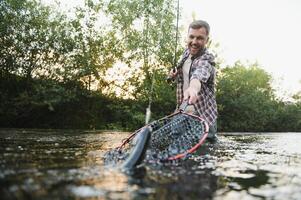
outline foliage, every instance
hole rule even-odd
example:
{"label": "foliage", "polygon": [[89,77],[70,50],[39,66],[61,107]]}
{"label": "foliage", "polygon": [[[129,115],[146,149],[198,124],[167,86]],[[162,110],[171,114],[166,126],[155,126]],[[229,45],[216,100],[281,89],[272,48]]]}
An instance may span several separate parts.
{"label": "foliage", "polygon": [[287,105],[276,99],[274,92],[271,86],[271,76],[262,69],[256,63],[247,67],[238,62],[234,66],[225,68],[221,70],[221,74],[218,81],[217,98],[219,113],[219,126],[222,131],[279,131],[292,130],[296,131],[301,129],[300,124],[297,119],[300,114],[300,107],[299,110],[295,104]]}
{"label": "foliage", "polygon": [[112,0],[107,2],[105,11],[108,17],[112,20],[111,27],[115,29],[120,39],[119,44],[123,46],[126,50],[126,54],[121,61],[125,62],[130,68],[137,68],[137,65],[142,65],[135,72],[129,80],[131,86],[134,86],[135,90],[131,92],[128,89],[129,85],[126,84],[122,86],[124,93],[131,93],[135,99],[143,99],[147,100],[152,87],[153,77],[156,74],[161,74],[157,76],[162,78],[162,74],[166,74],[173,62],[174,40],[175,42],[174,36],[176,28],[174,24],[175,13],[174,10],[174,1],[154,0],[141,1],[137,0],[132,1]]}
{"label": "foliage", "polygon": [[[157,119],[172,112],[175,106],[175,88],[166,83],[166,75],[173,64],[175,44],[175,1],[171,0],[102,0],[98,1],[84,0],[84,6],[75,8],[75,12],[64,12],[59,9],[59,5],[53,7],[44,5],[38,0],[2,0],[0,6],[0,127],[61,128],[87,128],[135,130],[144,124],[145,110],[151,102],[152,119]],[[249,66],[238,62],[221,70],[218,78],[217,97],[220,116],[218,123],[221,131],[301,131],[301,103],[300,92],[294,95],[294,102],[287,102],[276,98],[270,83],[272,77],[255,63]],[[118,98],[114,92],[117,86],[120,91],[119,97],[131,97],[131,99]],[[107,77],[110,70],[115,71],[116,77]],[[122,64],[127,68],[122,70]],[[124,81],[118,82],[119,78]]]}
{"label": "foliage", "polygon": [[51,12],[49,8],[42,6],[35,1],[21,1],[9,0],[0,2],[1,18],[1,30],[0,41],[2,45],[0,53],[1,75],[8,73],[12,73],[31,78],[36,70],[48,64],[50,51],[48,47],[53,44],[49,36],[51,31],[49,29],[51,22],[47,20]]}

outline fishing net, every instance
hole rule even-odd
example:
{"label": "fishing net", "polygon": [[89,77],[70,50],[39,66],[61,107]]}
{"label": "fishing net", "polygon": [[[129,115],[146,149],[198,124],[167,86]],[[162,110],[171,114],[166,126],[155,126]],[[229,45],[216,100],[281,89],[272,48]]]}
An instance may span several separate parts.
{"label": "fishing net", "polygon": [[[182,158],[195,151],[204,141],[208,133],[208,126],[206,121],[197,116],[180,111],[158,120],[156,120],[135,132],[123,141],[123,143],[117,148],[107,153],[105,157],[105,163],[112,163],[116,164],[124,162],[128,162],[130,155],[139,154],[135,161],[134,165],[141,163],[143,160],[147,162],[159,162],[174,160]],[[137,154],[137,148],[139,152]]]}
{"label": "fishing net", "polygon": [[146,157],[147,160],[162,160],[160,161],[177,159],[186,156],[186,154],[194,152],[203,142],[208,132],[208,127],[206,122],[200,118],[196,116],[185,113],[179,113],[171,117],[160,120],[157,120],[150,124],[152,130],[149,146],[147,150]]}

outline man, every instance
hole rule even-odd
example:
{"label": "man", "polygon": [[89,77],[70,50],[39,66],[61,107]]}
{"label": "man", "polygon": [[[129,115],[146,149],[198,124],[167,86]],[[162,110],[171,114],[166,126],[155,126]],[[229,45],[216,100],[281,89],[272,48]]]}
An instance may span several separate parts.
{"label": "man", "polygon": [[208,23],[202,20],[198,20],[191,23],[188,30],[187,47],[183,54],[182,58],[177,67],[177,71],[171,71],[169,75],[173,78],[176,78],[177,86],[177,108],[183,101],[187,100],[190,106],[188,106],[187,111],[198,115],[205,119],[208,123],[210,128],[209,129],[208,139],[213,142],[217,140],[216,134],[217,130],[217,106],[215,96],[215,80],[216,72],[214,58],[214,56],[205,48],[209,38],[210,27]]}

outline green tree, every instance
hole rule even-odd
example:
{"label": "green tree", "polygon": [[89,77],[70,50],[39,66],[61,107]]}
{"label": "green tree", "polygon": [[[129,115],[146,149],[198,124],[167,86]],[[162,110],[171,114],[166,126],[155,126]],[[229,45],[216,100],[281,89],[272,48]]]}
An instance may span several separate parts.
{"label": "green tree", "polygon": [[[153,0],[141,1],[137,0],[131,1],[112,0],[107,3],[106,13],[112,21],[112,27],[119,36],[121,45],[126,49],[127,54],[123,57],[122,61],[126,63],[129,67],[133,66],[138,60],[142,64],[141,69],[136,72],[129,81],[136,89],[133,93],[136,99],[141,98],[147,98],[153,78],[153,73],[166,73],[168,68],[172,66],[173,59],[175,27],[174,22],[175,17],[174,6],[174,2],[169,0]],[[125,87],[124,91],[128,91]]]}
{"label": "green tree", "polygon": [[[175,40],[172,40],[174,31],[173,18],[174,14],[169,9],[174,5],[172,1],[99,1],[86,0],[84,6],[76,8],[75,15],[61,12],[57,7],[44,6],[39,0],[28,0],[24,1],[6,0],[0,2],[1,30],[0,38],[2,45],[0,49],[1,79],[1,106],[0,110],[4,117],[9,115],[11,120],[21,115],[20,119],[30,119],[37,112],[49,114],[48,111],[54,112],[68,102],[70,106],[77,105],[76,101],[82,101],[89,105],[89,111],[93,112],[92,100],[87,102],[83,97],[91,98],[97,94],[90,90],[94,80],[99,81],[99,94],[105,88],[110,88],[112,84],[103,78],[106,71],[116,63],[121,61],[131,66],[134,62],[144,61],[141,70],[137,70],[126,82],[122,87],[126,94],[129,90],[129,86],[134,86],[135,90],[131,93],[145,106],[152,83],[166,84],[163,78],[167,67],[171,66],[173,48],[170,48]],[[155,85],[154,99],[159,99],[163,102],[160,94],[165,90]],[[136,116],[142,116],[138,110]],[[168,95],[162,96],[169,100]],[[154,78],[154,73],[160,80]],[[95,117],[95,113],[89,117]],[[141,22],[142,26],[137,25]]]}
{"label": "green tree", "polygon": [[91,84],[99,80],[101,84],[105,84],[105,80],[101,79],[106,70],[111,67],[116,60],[120,60],[124,52],[124,48],[119,43],[116,37],[115,30],[110,29],[104,24],[102,24],[105,19],[103,12],[103,4],[101,0],[97,2],[90,0],[85,0],[84,7],[76,7],[75,17],[69,20],[69,28],[71,40],[73,47],[71,51],[67,53],[65,62],[64,71],[62,74],[64,74],[66,79],[82,81],[86,86],[88,90],[91,90]]}
{"label": "green tree", "polygon": [[41,69],[47,64],[49,56],[49,39],[48,35],[49,31],[49,22],[48,18],[51,12],[49,7],[43,6],[36,1],[23,1],[7,0],[5,1],[1,1],[0,5],[1,15],[1,30],[0,41],[2,45],[0,52],[1,74],[13,73],[31,79],[37,69]]}
{"label": "green tree", "polygon": [[232,67],[227,67],[221,70],[221,74],[218,81],[217,99],[220,117],[219,118],[219,122],[220,126],[223,131],[266,131],[268,122],[275,114],[274,110],[275,100],[274,92],[270,84],[271,80],[271,76],[262,69],[256,63],[247,67],[238,62]]}

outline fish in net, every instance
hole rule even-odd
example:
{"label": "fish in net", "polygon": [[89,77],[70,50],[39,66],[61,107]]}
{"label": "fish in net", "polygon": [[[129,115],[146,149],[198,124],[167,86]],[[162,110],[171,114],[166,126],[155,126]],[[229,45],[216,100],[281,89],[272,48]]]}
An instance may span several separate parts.
{"label": "fish in net", "polygon": [[204,142],[208,134],[209,127],[205,120],[198,116],[186,113],[180,110],[175,113],[158,120],[154,121],[138,130],[125,139],[120,146],[108,152],[105,156],[105,164],[119,165],[123,168],[132,168],[138,165],[143,161],[148,162],[162,162],[180,159],[197,150]]}

